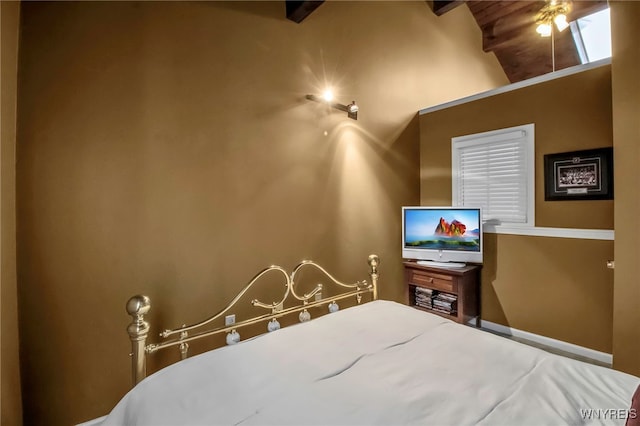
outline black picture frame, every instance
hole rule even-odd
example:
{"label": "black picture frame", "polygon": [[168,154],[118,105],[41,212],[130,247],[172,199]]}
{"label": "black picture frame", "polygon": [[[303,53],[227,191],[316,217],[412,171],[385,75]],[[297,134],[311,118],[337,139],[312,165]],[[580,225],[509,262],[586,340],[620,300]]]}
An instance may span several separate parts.
{"label": "black picture frame", "polygon": [[545,201],[566,200],[602,200],[613,199],[613,147],[602,148],[544,155]]}

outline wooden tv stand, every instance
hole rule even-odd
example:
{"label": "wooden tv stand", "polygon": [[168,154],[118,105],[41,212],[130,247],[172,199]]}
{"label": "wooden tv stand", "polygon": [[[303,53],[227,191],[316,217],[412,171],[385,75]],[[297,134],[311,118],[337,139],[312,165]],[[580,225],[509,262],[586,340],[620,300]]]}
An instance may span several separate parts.
{"label": "wooden tv stand", "polygon": [[[413,261],[403,261],[405,272],[405,287],[407,303],[412,307],[436,314],[463,324],[475,319],[475,326],[479,325],[480,304],[479,291],[480,272],[481,266],[477,265],[470,265],[460,268],[445,268],[421,265]],[[441,292],[457,297],[457,313],[451,314],[415,305],[416,299],[415,290],[417,286],[437,292]]]}

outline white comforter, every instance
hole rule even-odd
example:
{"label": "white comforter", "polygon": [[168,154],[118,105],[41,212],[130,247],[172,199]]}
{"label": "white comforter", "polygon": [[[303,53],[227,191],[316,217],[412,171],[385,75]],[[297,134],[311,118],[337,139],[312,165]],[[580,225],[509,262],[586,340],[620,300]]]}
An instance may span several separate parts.
{"label": "white comforter", "polygon": [[[630,375],[558,356],[389,301],[375,301],[270,333],[234,346],[226,347],[187,359],[149,376],[123,398],[104,421],[102,425],[300,425],[305,424],[328,425],[394,425],[405,424],[428,425],[531,425],[624,424],[624,419],[612,420],[614,410],[627,410],[640,379]],[[584,420],[588,409],[596,420]]]}

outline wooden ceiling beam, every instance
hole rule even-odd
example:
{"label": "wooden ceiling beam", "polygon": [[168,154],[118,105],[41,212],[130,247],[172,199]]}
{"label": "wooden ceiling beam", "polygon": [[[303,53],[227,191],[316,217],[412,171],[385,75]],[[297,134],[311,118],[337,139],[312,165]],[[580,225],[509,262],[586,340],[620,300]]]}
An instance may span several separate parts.
{"label": "wooden ceiling beam", "polygon": [[[506,44],[522,43],[526,44],[531,35],[526,34],[524,28],[516,28],[510,31],[499,34],[501,35],[496,36],[487,32],[483,32],[483,50],[486,52],[491,52],[501,47]],[[540,37],[535,31],[535,26],[532,25],[530,29],[534,34],[535,36]]]}
{"label": "wooden ceiling beam", "polygon": [[325,0],[315,1],[307,1],[285,0],[286,10],[286,15],[287,19],[291,20],[297,23],[300,23],[306,18],[322,4]]}
{"label": "wooden ceiling beam", "polygon": [[460,5],[465,3],[467,1],[461,0],[448,1],[442,0],[433,0],[433,11],[438,17],[452,10]]}
{"label": "wooden ceiling beam", "polygon": [[523,9],[530,9],[536,12],[544,6],[544,1],[490,1],[476,0],[467,2],[469,8],[480,27],[484,26],[503,18],[510,19],[513,15],[517,16],[523,13]]}
{"label": "wooden ceiling beam", "polygon": [[471,0],[467,3],[469,8],[478,22],[483,23],[494,21],[506,15],[505,8],[513,6],[511,2],[505,5],[499,4],[502,2],[496,1],[489,1]]}

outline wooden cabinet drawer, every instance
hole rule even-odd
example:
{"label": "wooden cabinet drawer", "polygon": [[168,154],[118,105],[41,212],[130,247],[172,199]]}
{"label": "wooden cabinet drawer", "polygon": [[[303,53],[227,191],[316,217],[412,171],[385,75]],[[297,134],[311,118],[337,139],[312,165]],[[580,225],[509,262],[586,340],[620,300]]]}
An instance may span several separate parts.
{"label": "wooden cabinet drawer", "polygon": [[425,286],[437,290],[454,293],[457,292],[456,283],[451,276],[424,271],[411,270],[408,283],[420,286]]}

